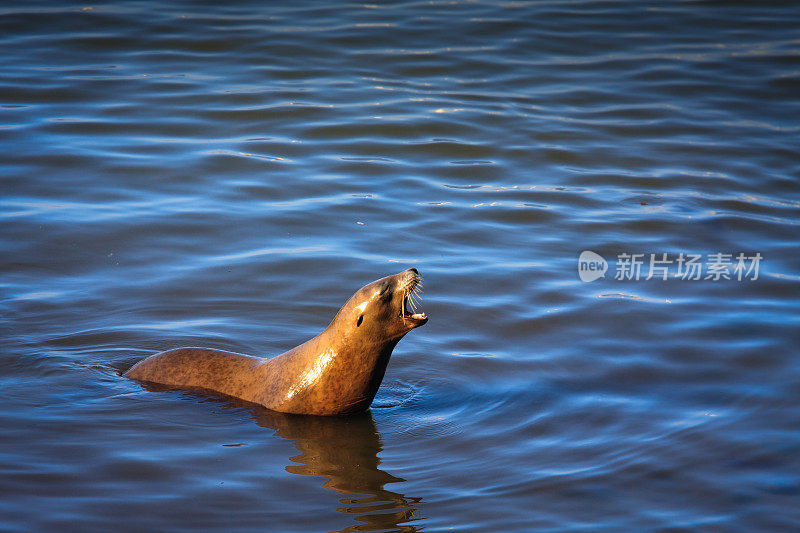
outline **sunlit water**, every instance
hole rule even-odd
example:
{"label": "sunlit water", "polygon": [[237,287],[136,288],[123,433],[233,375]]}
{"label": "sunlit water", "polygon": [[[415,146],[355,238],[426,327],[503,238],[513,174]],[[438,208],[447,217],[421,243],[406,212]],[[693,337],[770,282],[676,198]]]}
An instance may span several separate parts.
{"label": "sunlit water", "polygon": [[[4,345],[0,357],[0,531],[797,531],[800,526],[800,152],[800,11],[795,3],[424,2],[359,4],[188,2],[6,3],[0,10],[0,251],[0,323]],[[412,265],[424,275],[429,322],[399,343],[373,408],[363,416],[341,419],[288,417],[190,393],[147,391],[119,374],[150,353],[192,344],[265,356],[276,355],[318,333],[356,288]],[[578,255],[587,249],[607,260],[605,277],[585,283],[578,276]],[[700,255],[701,279],[679,276],[679,255]],[[710,277],[713,254],[731,254],[727,279]],[[625,254],[644,254],[640,274],[625,270]],[[734,271],[737,255],[762,258],[754,269]],[[648,263],[667,254],[667,280]]]}

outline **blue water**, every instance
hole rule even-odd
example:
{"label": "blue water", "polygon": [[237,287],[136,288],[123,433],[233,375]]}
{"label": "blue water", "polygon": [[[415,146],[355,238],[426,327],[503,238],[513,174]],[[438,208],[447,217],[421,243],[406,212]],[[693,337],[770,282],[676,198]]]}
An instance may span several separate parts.
{"label": "blue water", "polygon": [[[0,332],[0,531],[798,531],[800,524],[800,12],[793,2],[553,2],[264,3],[260,2],[5,2],[0,8]],[[424,275],[426,324],[399,343],[372,409],[362,416],[340,419],[289,417],[191,393],[149,391],[119,375],[138,360],[160,350],[193,345],[274,356],[320,332],[352,293],[367,282],[414,266]],[[590,282],[579,279],[578,256],[590,250],[607,262],[605,276]],[[679,256],[700,255],[701,280],[679,275]],[[625,254],[642,254],[641,275],[625,277]],[[714,254],[727,254],[722,279],[711,278]],[[650,256],[669,261],[666,280],[650,267]],[[734,271],[739,253],[757,270]]]}

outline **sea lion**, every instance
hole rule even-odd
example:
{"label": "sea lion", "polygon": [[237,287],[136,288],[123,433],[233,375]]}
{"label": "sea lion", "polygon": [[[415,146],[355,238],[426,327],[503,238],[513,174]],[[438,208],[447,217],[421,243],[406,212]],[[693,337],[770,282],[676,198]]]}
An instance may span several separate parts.
{"label": "sea lion", "polygon": [[426,313],[416,313],[414,297],[418,295],[421,277],[416,269],[411,269],[377,280],[361,288],[345,303],[325,330],[315,337],[276,357],[269,359],[204,348],[178,348],[153,355],[137,363],[124,374],[127,378],[160,385],[172,389],[206,390],[258,404],[275,411],[298,414],[341,415],[363,411],[369,408],[380,385],[393,349],[402,337],[412,330],[428,322]]}

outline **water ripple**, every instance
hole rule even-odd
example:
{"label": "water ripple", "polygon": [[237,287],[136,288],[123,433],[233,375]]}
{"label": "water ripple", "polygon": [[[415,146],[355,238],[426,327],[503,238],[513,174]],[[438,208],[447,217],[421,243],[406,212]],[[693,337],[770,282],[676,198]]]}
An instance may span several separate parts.
{"label": "water ripple", "polygon": [[[793,531],[798,529],[798,346],[798,129],[799,15],[791,4],[546,2],[404,2],[342,6],[329,3],[192,5],[184,2],[68,6],[47,1],[0,8],[0,39],[4,52],[0,91],[0,155],[4,166],[0,206],[0,327],[5,343],[0,372],[6,407],[0,413],[6,443],[0,456],[1,528],[12,531],[128,528],[132,530],[284,530],[399,531],[662,530]],[[150,353],[184,344],[274,356],[324,329],[344,301],[365,282],[413,266],[425,276],[428,324],[399,342],[370,415],[343,419],[293,418],[199,394],[146,392],[119,374]],[[757,280],[615,279],[619,254],[758,253],[764,256]],[[605,277],[586,284],[578,278],[578,255],[588,249],[609,261]]]}

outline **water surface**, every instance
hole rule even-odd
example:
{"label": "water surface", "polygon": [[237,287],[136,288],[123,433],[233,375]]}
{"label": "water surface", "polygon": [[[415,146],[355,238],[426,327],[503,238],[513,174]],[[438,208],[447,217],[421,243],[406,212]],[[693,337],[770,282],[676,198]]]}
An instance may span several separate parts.
{"label": "water surface", "polygon": [[[800,156],[800,13],[791,2],[393,2],[388,4],[215,2],[6,3],[0,9],[0,326],[5,347],[0,354],[0,530],[18,531],[796,531],[800,526],[800,303]],[[320,332],[356,288],[413,265],[424,275],[429,322],[398,344],[373,409],[361,416],[342,419],[291,417],[190,393],[148,391],[119,375],[151,352],[192,345],[274,356]],[[707,270],[713,254],[761,256],[757,276],[684,279],[677,275],[679,254],[697,254]],[[583,283],[578,275],[578,255],[588,249],[608,261],[606,277]],[[640,279],[616,279],[624,254],[644,254]],[[667,253],[669,276],[648,278],[650,254]]]}

